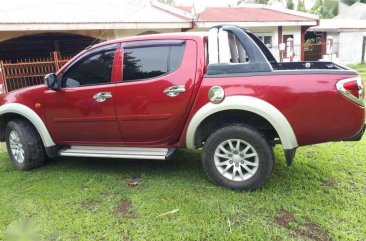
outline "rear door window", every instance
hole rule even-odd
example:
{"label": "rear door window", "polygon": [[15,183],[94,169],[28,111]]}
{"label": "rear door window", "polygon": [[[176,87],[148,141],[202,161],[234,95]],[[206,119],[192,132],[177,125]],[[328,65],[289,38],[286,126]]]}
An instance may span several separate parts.
{"label": "rear door window", "polygon": [[128,47],[128,46],[124,48],[123,66],[123,81],[127,82],[154,78],[165,75],[169,73],[174,72],[179,66],[182,60],[184,52],[185,46],[184,42],[177,44],[171,44],[167,43],[163,44],[150,45],[146,44],[139,46]]}

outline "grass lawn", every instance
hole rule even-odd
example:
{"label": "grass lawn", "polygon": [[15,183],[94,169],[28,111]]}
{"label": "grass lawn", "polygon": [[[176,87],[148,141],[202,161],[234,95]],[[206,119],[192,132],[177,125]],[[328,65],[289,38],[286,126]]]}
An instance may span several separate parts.
{"label": "grass lawn", "polygon": [[[38,226],[43,240],[299,240],[303,239],[318,240],[366,240],[366,138],[360,142],[332,143],[300,148],[293,166],[287,168],[281,148],[275,148],[276,163],[271,179],[264,187],[254,192],[237,192],[215,186],[206,176],[201,166],[200,151],[178,151],[172,160],[166,161],[71,158],[60,158],[55,162],[39,169],[27,172],[16,171],[11,164],[4,145],[0,145],[0,241],[7,236],[5,230],[14,231],[14,221],[30,220]],[[173,210],[173,212],[159,217],[157,216]]]}
{"label": "grass lawn", "polygon": [[366,64],[360,64],[358,65],[352,65],[348,66],[355,70],[359,72],[364,82],[366,82]]}

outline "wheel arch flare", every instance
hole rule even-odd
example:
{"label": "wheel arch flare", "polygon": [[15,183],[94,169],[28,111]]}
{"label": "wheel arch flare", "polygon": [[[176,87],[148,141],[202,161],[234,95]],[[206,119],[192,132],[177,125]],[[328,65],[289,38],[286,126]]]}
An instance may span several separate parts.
{"label": "wheel arch flare", "polygon": [[285,150],[289,150],[296,149],[298,146],[297,139],[293,130],[290,124],[284,115],[275,107],[271,104],[263,100],[254,97],[248,96],[229,96],[224,99],[221,103],[217,104],[212,103],[208,103],[199,109],[190,121],[187,129],[186,138],[186,144],[187,148],[194,149],[196,148],[195,143],[196,130],[203,121],[210,116],[214,114],[222,111],[231,110],[240,110],[254,113],[262,117],[268,121],[274,128],[278,134],[282,145]]}

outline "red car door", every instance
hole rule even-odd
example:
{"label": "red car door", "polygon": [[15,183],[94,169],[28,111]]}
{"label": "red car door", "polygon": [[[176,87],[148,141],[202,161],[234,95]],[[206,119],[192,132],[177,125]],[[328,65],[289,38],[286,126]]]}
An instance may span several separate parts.
{"label": "red car door", "polygon": [[115,108],[115,102],[114,83],[112,83],[112,69],[115,53],[119,46],[113,45],[89,51],[79,58],[66,69],[59,78],[61,78],[62,87],[59,91],[47,90],[45,93],[45,111],[48,127],[52,136],[57,143],[72,144],[91,144],[116,141],[120,143],[121,137],[116,117]]}
{"label": "red car door", "polygon": [[179,133],[181,124],[184,120],[182,118],[187,110],[187,107],[191,98],[195,79],[197,51],[196,42],[191,40],[179,41],[167,41],[145,41],[125,43],[123,51],[123,81],[116,84],[116,112],[119,125],[124,141],[130,144],[162,144],[172,142]]}

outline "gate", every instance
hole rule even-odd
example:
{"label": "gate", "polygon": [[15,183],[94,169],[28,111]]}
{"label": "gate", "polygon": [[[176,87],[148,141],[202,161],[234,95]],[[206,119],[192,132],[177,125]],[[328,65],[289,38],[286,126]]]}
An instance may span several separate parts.
{"label": "gate", "polygon": [[0,61],[0,82],[2,79],[4,91],[9,92],[16,89],[23,88],[29,86],[38,85],[44,83],[44,77],[46,74],[55,72],[61,68],[67,61],[71,59],[70,57],[62,57],[59,52],[52,52],[50,58],[46,58],[29,60],[19,60],[15,63],[10,62],[6,61]]}
{"label": "gate", "polygon": [[305,44],[304,49],[304,60],[307,61],[317,61],[322,58],[322,54],[321,52],[322,48],[322,44],[321,43],[318,43],[314,44]]}

